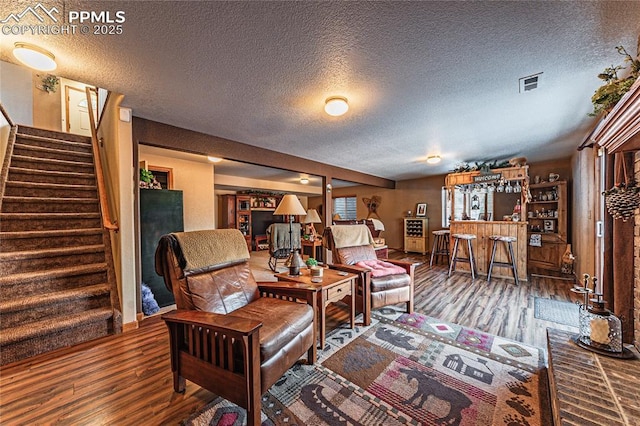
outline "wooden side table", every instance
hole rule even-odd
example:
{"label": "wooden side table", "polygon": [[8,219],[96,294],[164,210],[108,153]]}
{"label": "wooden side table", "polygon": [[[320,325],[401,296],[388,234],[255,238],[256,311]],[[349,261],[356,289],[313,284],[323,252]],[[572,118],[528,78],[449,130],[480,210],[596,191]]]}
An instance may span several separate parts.
{"label": "wooden side table", "polygon": [[310,271],[307,268],[301,271],[302,275],[298,276],[289,276],[288,272],[281,273],[275,275],[279,282],[275,285],[281,288],[285,282],[290,283],[291,288],[302,290],[309,294],[314,296],[304,298],[308,303],[313,304],[314,313],[318,319],[318,329],[320,336],[320,348],[324,349],[326,341],[326,306],[330,303],[338,301],[351,294],[350,315],[351,328],[355,328],[355,290],[357,275],[350,273],[344,273],[340,271],[331,269],[324,269],[323,274],[322,281],[317,283],[311,281]]}
{"label": "wooden side table", "polygon": [[305,254],[305,249],[309,247],[310,248],[310,252],[309,256],[315,258],[318,262],[322,262],[322,239],[319,238],[314,240],[301,240],[302,254]]}

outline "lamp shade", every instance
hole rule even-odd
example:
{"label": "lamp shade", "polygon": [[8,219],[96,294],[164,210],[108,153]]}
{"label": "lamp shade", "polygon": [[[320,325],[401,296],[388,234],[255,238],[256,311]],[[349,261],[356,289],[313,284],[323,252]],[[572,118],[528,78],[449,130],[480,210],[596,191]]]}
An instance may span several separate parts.
{"label": "lamp shade", "polygon": [[282,199],[280,203],[277,207],[273,214],[276,215],[300,215],[302,216],[307,214],[304,208],[297,197],[292,194],[286,194]]}
{"label": "lamp shade", "polygon": [[306,213],[306,215],[302,222],[305,223],[321,223],[321,220],[316,210],[317,209],[308,209]]}

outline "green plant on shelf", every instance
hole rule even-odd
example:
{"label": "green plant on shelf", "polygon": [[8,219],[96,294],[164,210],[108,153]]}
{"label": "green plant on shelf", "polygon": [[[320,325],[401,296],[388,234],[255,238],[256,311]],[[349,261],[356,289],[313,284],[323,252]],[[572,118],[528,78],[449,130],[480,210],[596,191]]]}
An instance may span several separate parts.
{"label": "green plant on shelf", "polygon": [[594,111],[588,115],[592,116],[596,116],[603,112],[607,113],[612,109],[629,90],[640,75],[640,38],[639,36],[637,51],[635,58],[630,55],[623,46],[615,46],[618,53],[624,56],[624,62],[629,63],[629,75],[624,78],[618,78],[618,72],[627,68],[620,65],[605,68],[603,72],[597,76],[606,83],[597,89],[591,99],[594,107]]}
{"label": "green plant on shelf", "polygon": [[140,183],[140,188],[145,189],[162,189],[161,185],[155,178],[152,172],[147,169],[140,168],[140,177],[139,175]]}

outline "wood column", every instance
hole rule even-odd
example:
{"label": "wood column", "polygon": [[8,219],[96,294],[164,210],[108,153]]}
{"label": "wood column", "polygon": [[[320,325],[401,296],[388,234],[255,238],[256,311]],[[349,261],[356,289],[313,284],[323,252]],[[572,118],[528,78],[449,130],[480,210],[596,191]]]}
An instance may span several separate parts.
{"label": "wood column", "polygon": [[[634,220],[623,221],[616,218],[613,222],[611,261],[612,280],[604,288],[604,297],[610,304],[609,308],[621,319],[623,330],[623,341],[629,343],[633,341],[633,298],[634,276]],[[614,167],[609,169],[614,178],[616,184],[625,180],[622,171],[622,162],[624,162],[629,177],[633,178],[633,155],[629,153],[616,153]]]}
{"label": "wood column", "polygon": [[[323,224],[325,228],[332,225],[333,206],[332,193],[332,176],[328,175],[322,176],[322,185],[323,195],[322,193],[324,207]],[[330,249],[323,248],[324,259],[324,263],[328,264],[332,263],[332,254]]]}

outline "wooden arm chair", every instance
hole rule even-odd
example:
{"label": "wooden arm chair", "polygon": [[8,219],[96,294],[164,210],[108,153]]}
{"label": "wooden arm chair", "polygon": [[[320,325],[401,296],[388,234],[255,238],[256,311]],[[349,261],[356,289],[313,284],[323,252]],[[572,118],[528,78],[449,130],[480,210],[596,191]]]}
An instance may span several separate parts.
{"label": "wooden arm chair", "polygon": [[354,273],[359,275],[356,294],[356,310],[363,313],[364,325],[369,325],[371,321],[371,310],[380,307],[402,303],[406,303],[406,311],[412,314],[414,307],[414,275],[415,265],[411,262],[395,260],[382,260],[377,258],[369,228],[365,225],[335,225],[324,229],[323,240],[326,247],[332,251],[333,263],[329,267]]}
{"label": "wooden arm chair", "polygon": [[315,318],[312,306],[291,301],[299,296],[284,288],[279,291],[273,282],[263,288],[255,281],[248,264],[249,254],[243,235],[236,229],[220,229],[169,234],[161,237],[155,256],[156,272],[164,278],[167,288],[173,292],[178,309],[162,316],[169,329],[174,391],[184,392],[187,379],[246,409],[248,425],[259,425],[261,421],[261,397],[306,351],[309,364],[315,363]]}

